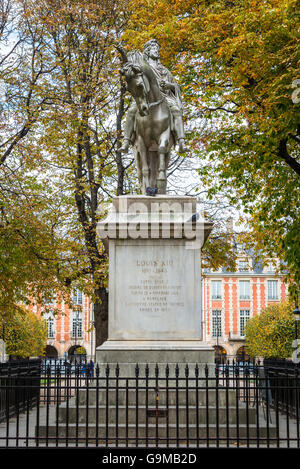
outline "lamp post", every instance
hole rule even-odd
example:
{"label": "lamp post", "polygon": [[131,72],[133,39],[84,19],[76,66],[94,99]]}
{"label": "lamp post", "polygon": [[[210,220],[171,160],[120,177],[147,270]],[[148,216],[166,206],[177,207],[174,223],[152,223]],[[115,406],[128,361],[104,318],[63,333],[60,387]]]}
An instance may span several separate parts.
{"label": "lamp post", "polygon": [[91,320],[90,324],[91,330],[91,355],[95,360],[94,342],[94,332],[95,328],[94,311],[94,303],[92,303],[91,308]]}
{"label": "lamp post", "polygon": [[4,362],[5,360],[5,322],[3,318],[2,321],[2,354],[1,361]]}
{"label": "lamp post", "polygon": [[298,300],[296,300],[295,303],[295,308],[293,312],[294,316],[295,324],[295,338],[297,341],[298,337],[298,321],[300,321],[300,310],[298,306]]}
{"label": "lamp post", "polygon": [[75,324],[75,347],[74,352],[76,351],[77,343],[77,332],[78,322],[77,313],[76,311]]}

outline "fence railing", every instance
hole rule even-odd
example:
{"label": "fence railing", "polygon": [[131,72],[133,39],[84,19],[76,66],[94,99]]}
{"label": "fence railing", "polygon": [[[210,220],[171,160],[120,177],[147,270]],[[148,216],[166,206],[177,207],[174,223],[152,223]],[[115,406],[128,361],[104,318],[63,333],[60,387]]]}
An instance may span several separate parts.
{"label": "fence railing", "polygon": [[38,359],[34,360],[24,360],[12,361],[4,363],[0,363],[0,422],[16,414],[31,408],[38,404],[40,391],[39,393],[41,369],[41,360]]}
{"label": "fence railing", "polygon": [[[256,364],[214,365],[175,365],[149,364],[137,365],[131,369],[127,366],[96,366],[91,362],[76,365],[74,370],[69,367],[57,367],[54,373],[51,367],[43,369],[38,378],[28,373],[22,382],[8,373],[1,380],[0,395],[4,397],[2,413],[4,419],[0,425],[0,446],[98,447],[238,447],[300,447],[299,424],[299,403],[300,381],[297,366],[293,372],[293,378],[281,373],[281,368],[271,369]],[[21,393],[24,404],[20,407],[19,400],[14,398]]]}
{"label": "fence railing", "polygon": [[265,373],[268,379],[271,394],[278,402],[278,406],[280,410],[298,419],[299,415],[300,389],[300,370],[298,364],[294,363],[291,361],[269,360],[265,360],[264,365]]}

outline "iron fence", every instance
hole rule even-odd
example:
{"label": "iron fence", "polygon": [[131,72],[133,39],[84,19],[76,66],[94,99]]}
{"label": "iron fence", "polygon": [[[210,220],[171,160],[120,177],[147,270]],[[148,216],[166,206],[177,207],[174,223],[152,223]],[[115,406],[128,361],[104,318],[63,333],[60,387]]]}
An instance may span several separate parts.
{"label": "iron fence", "polygon": [[298,408],[300,396],[299,373],[299,366],[291,361],[285,360],[264,360],[264,368],[265,374],[268,378],[271,395],[277,397],[278,405],[281,410],[293,417],[298,418]]}
{"label": "iron fence", "polygon": [[[5,396],[3,411],[4,420],[0,425],[0,447],[32,446],[39,447],[177,447],[299,447],[299,384],[298,367],[295,367],[293,380],[282,375],[279,368],[270,375],[261,364],[234,365],[175,365],[149,364],[137,365],[132,369],[127,365],[101,366],[88,362],[84,370],[77,364],[73,373],[70,367],[43,370],[39,377],[28,374],[22,383],[7,372],[5,380],[1,380],[0,394]],[[26,403],[21,407],[13,397],[22,392]],[[289,407],[281,400],[288,395]],[[30,394],[35,396],[34,406],[29,399]]]}
{"label": "iron fence", "polygon": [[23,412],[32,408],[36,405],[39,399],[39,392],[41,369],[41,360],[37,359],[31,360],[18,360],[0,363],[0,422],[7,419],[7,417],[11,417],[18,413]]}

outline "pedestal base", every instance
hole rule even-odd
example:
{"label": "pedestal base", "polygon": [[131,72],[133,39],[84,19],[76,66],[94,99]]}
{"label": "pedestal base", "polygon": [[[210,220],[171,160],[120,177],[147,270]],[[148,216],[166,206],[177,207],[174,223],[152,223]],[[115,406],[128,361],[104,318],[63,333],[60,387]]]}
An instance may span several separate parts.
{"label": "pedestal base", "polygon": [[96,361],[101,366],[108,364],[113,368],[119,363],[121,376],[134,376],[136,364],[140,365],[139,366],[143,375],[146,364],[149,364],[150,375],[154,376],[154,367],[158,364],[161,376],[164,375],[167,363],[170,368],[170,374],[174,375],[174,370],[177,363],[183,371],[184,364],[188,364],[192,370],[194,365],[198,364],[199,367],[203,368],[205,364],[213,365],[214,361],[214,349],[207,344],[201,341],[119,341],[109,340],[96,349]]}
{"label": "pedestal base", "polygon": [[134,376],[137,363],[143,374],[148,363],[152,377],[157,363],[164,376],[168,363],[171,374],[175,369],[177,363],[182,371],[188,363],[194,371],[196,364],[204,370],[206,364],[214,364],[214,349],[202,341],[201,286],[201,249],[212,228],[212,224],[200,219],[196,204],[196,198],[187,196],[121,196],[114,199],[112,208],[105,219],[98,223],[98,234],[105,244],[109,254],[109,321],[108,340],[96,350],[96,359],[99,365],[120,365],[120,376]]}

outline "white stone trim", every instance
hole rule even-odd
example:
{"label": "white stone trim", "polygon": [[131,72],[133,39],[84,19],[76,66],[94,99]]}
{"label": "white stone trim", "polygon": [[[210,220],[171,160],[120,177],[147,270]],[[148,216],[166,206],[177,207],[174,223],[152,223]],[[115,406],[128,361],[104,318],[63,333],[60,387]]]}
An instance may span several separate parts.
{"label": "white stone trim", "polygon": [[260,278],[257,278],[257,283],[256,281],[257,285],[257,314],[260,314],[261,310],[261,294],[260,287],[261,285]]}
{"label": "white stone trim", "polygon": [[233,331],[233,282],[231,279],[229,282],[229,320],[229,339],[230,337],[230,332]]}

